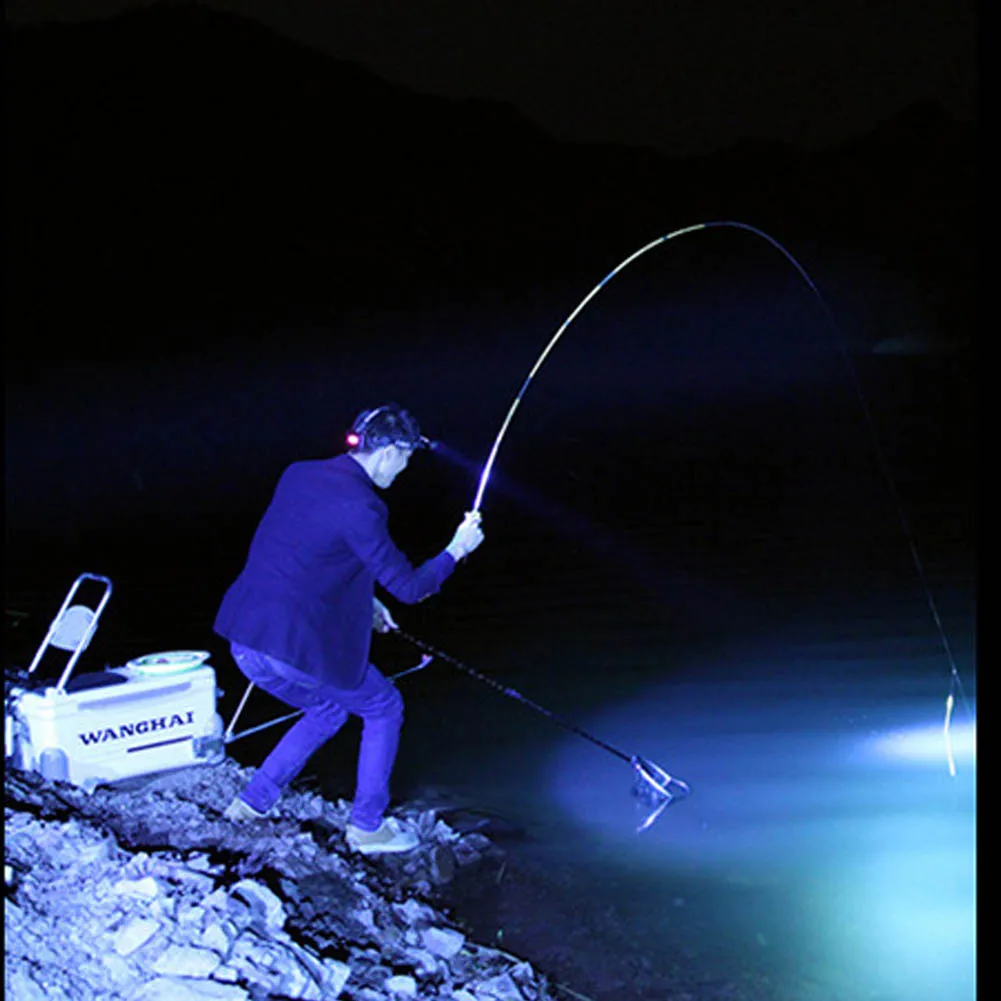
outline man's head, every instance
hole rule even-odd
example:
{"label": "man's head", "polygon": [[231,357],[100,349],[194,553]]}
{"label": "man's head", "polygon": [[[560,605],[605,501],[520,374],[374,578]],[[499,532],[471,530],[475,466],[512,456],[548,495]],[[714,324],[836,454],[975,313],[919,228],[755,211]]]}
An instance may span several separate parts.
{"label": "man's head", "polygon": [[405,467],[414,451],[428,446],[428,440],[422,436],[416,420],[398,404],[390,403],[374,409],[363,411],[355,420],[347,437],[349,452],[362,466],[376,485],[384,489],[391,485],[395,478]]}

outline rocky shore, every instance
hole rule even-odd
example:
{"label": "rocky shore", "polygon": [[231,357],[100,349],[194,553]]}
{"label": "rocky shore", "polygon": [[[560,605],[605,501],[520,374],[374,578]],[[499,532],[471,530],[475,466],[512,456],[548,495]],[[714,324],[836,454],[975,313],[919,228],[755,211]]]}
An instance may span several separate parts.
{"label": "rocky shore", "polygon": [[246,780],[248,770],[227,759],[218,766],[181,770],[86,794],[75,787],[10,770],[5,774],[6,996],[13,1001],[287,1001],[374,1001],[409,998],[463,1001],[554,1001],[586,995],[551,981],[531,964],[501,950],[477,943],[443,903],[442,889],[470,869],[496,863],[498,851],[483,833],[457,831],[429,810],[398,813],[421,833],[421,849],[406,856],[361,857],[348,851],[343,837],[349,804],[329,801],[303,787],[285,795],[275,816],[248,824],[232,824],[220,812]]}

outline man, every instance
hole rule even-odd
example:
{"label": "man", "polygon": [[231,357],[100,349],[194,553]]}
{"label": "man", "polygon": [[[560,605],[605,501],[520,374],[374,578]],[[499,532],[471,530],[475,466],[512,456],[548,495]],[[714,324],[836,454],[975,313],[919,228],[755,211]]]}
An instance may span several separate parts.
{"label": "man", "polygon": [[225,814],[233,821],[265,817],[314,752],[338,731],[351,713],[363,719],[356,790],[346,837],[351,848],[366,854],[407,851],[416,845],[416,837],[384,814],[389,802],[389,784],[403,718],[403,701],[397,689],[368,660],[372,630],[397,628],[391,614],[373,593],[376,581],[401,602],[413,603],[436,593],[458,563],[484,541],[478,513],[468,513],[443,551],[415,568],[393,542],[387,529],[388,509],[375,490],[389,488],[417,449],[429,444],[412,416],[394,403],[360,413],[349,436],[349,452],[329,459],[293,463],[283,474],[252,541],[245,566],[224,597],[213,628],[229,642],[238,667],[253,684],[305,713],[285,734]]}

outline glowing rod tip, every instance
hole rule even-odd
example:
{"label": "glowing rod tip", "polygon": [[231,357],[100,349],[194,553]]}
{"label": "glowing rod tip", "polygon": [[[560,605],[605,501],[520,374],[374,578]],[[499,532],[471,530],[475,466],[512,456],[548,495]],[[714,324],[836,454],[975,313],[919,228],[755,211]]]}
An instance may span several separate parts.
{"label": "glowing rod tip", "polygon": [[951,692],[947,695],[946,704],[946,712],[944,726],[944,735],[946,746],[947,759],[950,775],[952,777],[956,777],[956,769],[952,745],[950,728],[951,724],[951,718],[954,706],[954,698]]}

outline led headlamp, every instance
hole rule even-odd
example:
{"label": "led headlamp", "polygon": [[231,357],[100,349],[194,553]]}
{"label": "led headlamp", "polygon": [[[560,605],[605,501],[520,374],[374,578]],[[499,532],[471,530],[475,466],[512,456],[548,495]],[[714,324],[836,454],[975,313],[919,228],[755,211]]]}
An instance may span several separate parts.
{"label": "led headlamp", "polygon": [[[394,404],[390,404],[362,412],[355,420],[345,439],[345,443],[349,449],[356,449],[362,446],[365,439],[365,432],[371,422],[378,414],[388,412],[395,414],[403,424],[413,424],[416,431],[416,422],[406,411]],[[381,441],[381,445],[395,444],[400,447],[415,450],[427,449],[432,451],[438,447],[438,443],[417,432],[412,436],[403,435],[396,440]]]}

